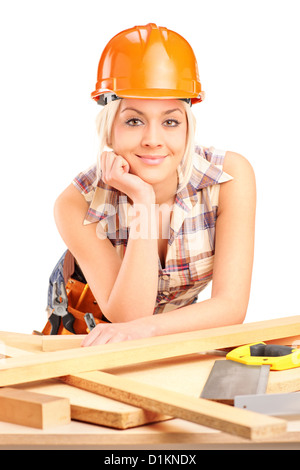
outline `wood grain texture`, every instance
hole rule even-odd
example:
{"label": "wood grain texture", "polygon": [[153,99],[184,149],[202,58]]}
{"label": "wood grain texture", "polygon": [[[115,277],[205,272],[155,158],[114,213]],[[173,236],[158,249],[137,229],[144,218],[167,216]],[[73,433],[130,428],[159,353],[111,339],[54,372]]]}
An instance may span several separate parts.
{"label": "wood grain texture", "polygon": [[271,371],[269,377],[267,389],[267,393],[289,393],[293,392],[300,391],[300,367],[281,371]]}
{"label": "wood grain texture", "polygon": [[[123,430],[134,427],[156,422],[170,419],[170,417],[149,411],[88,392],[68,385],[53,379],[49,379],[29,384],[22,384],[14,386],[20,390],[34,392],[68,399],[70,403],[71,413],[71,419]],[[4,357],[19,357],[34,354],[31,349],[32,344],[29,337],[29,342],[24,344],[28,350],[23,350],[10,346],[5,345],[2,352],[6,351]],[[15,345],[15,339],[14,334],[10,334],[8,342],[12,341]],[[36,351],[35,345],[33,350]]]}
{"label": "wood grain texture", "polygon": [[70,404],[68,399],[22,390],[11,388],[2,388],[0,391],[0,421],[2,421],[43,429],[55,426],[58,426],[70,423],[71,419]]}
{"label": "wood grain texture", "polygon": [[32,352],[37,352],[41,351],[42,341],[42,336],[12,332],[0,331],[0,345],[2,343],[6,345],[14,347],[25,350],[29,349]]}
{"label": "wood grain texture", "polygon": [[[300,345],[300,331],[299,326],[300,320],[300,316],[294,316],[270,320],[243,324],[198,331],[175,334],[177,335],[160,336],[158,341],[165,343],[171,342],[168,339],[180,342],[190,339],[191,340],[202,337],[203,341],[207,341],[208,349],[217,349],[219,347],[210,345],[209,340],[210,333],[206,332],[213,332],[217,335],[221,336],[231,332],[231,339],[234,340],[235,334],[240,335],[241,344],[246,344],[252,341],[247,337],[248,333],[252,337],[258,338],[253,341],[264,341],[272,343],[291,345],[295,343]],[[82,342],[86,335],[59,335],[47,336],[41,336],[42,350],[46,352],[55,351],[80,347]],[[157,340],[150,338],[149,340],[153,343]],[[258,335],[255,335],[255,330],[258,330]],[[147,341],[149,339],[144,339],[140,341]],[[237,342],[233,346],[239,345]],[[223,348],[228,346],[219,346]]]}
{"label": "wood grain texture", "polygon": [[[148,384],[158,383],[164,388],[191,396],[198,397],[212,366],[214,359],[221,359],[213,356],[195,354],[189,356],[189,348],[196,346],[192,344],[182,354],[169,357],[153,362],[144,362],[144,357],[135,364],[130,362],[126,365],[121,364],[119,368],[114,367],[110,372]],[[42,393],[54,394],[54,386],[64,397],[63,387],[67,394],[77,398],[73,398],[73,407],[71,402],[72,418],[98,424],[102,424],[120,429],[124,429],[153,421],[167,419],[166,415],[129,405],[60,383],[52,384],[48,390],[49,382],[40,383]],[[275,338],[273,342],[284,333],[288,342],[297,339],[295,333],[299,320],[299,316],[290,318],[253,324],[237,325],[238,329],[233,328],[232,335],[228,340],[225,329],[205,330],[204,340],[205,346],[204,348],[200,338],[198,338],[199,351],[207,351],[207,345],[211,345],[217,342],[238,342],[234,345],[230,344],[229,348],[240,344],[241,334],[237,338],[238,330],[242,326],[242,336],[248,330],[247,342],[264,341],[271,335]],[[295,391],[300,389],[300,368],[289,371],[271,372],[268,393],[274,393],[282,391]],[[9,344],[41,353],[43,341],[43,337],[0,332],[0,340],[5,340]],[[55,342],[59,349],[76,345],[83,338],[67,336],[69,337],[52,337],[50,342]],[[22,351],[10,346],[10,355],[23,355]],[[129,342],[111,346],[118,346],[117,352],[122,351],[123,346],[127,346]],[[112,353],[114,348],[109,349],[106,344],[105,352]],[[181,341],[187,341],[187,335],[183,338],[180,334]],[[158,341],[165,338],[158,336]],[[69,357],[71,350],[65,355]],[[282,329],[282,322],[286,323]],[[287,329],[289,334],[294,336],[287,336]],[[259,338],[251,339],[255,335]],[[152,347],[160,343],[155,342]],[[164,348],[165,342],[161,341]],[[172,339],[178,335],[172,335]],[[0,381],[2,372],[0,369]],[[32,384],[28,384],[29,389]]]}
{"label": "wood grain texture", "polygon": [[[146,410],[82,390],[54,380],[50,379],[28,384],[23,384],[16,386],[20,389],[25,390],[48,394],[55,396],[69,398],[71,406],[71,415],[72,419],[123,430],[159,421],[169,420],[171,418],[162,414]],[[139,379],[146,383],[150,383],[153,381],[158,381],[168,387],[192,394],[198,395],[201,385],[198,377],[196,381],[193,381],[195,367],[202,364],[204,356],[197,355],[191,358],[185,356],[181,358],[162,361],[157,364],[152,363],[149,367],[142,367],[136,366],[125,368],[125,375],[137,374]],[[12,357],[20,357],[30,354],[31,344],[29,337],[29,341],[26,345],[27,351],[15,348],[10,346],[6,346],[6,354]],[[9,334],[9,341],[15,342],[14,334]],[[123,367],[115,371],[120,374],[124,373]],[[185,376],[185,380],[178,380],[178,376]],[[205,366],[201,368],[202,373],[206,370]]]}
{"label": "wood grain texture", "polygon": [[105,426],[112,428],[123,430],[163,420],[170,419],[170,417],[154,412],[149,411],[102,396],[71,386],[54,379],[42,381],[36,382],[29,384],[22,384],[15,387],[21,390],[28,391],[60,397],[66,398],[70,401],[71,413],[71,419],[88,423]]}
{"label": "wood grain texture", "polygon": [[173,357],[178,357],[203,351],[236,346],[253,342],[274,339],[280,337],[293,336],[300,333],[300,316],[224,327],[137,340],[114,344],[110,344],[85,348],[77,348],[34,355],[22,358],[0,359],[0,386],[8,386],[21,383],[96,370],[104,370],[110,368],[148,362]]}
{"label": "wood grain texture", "polygon": [[57,351],[61,350],[77,348],[80,347],[83,340],[87,335],[44,335],[42,338],[42,350],[45,352]]}
{"label": "wood grain texture", "polygon": [[102,372],[96,371],[95,372],[83,373],[76,376],[67,376],[62,379],[67,383],[89,391],[95,393],[102,395],[152,411],[158,412],[206,426],[249,439],[260,439],[273,436],[282,433],[286,430],[286,422],[283,420],[243,410],[226,405],[199,398],[192,397],[176,392],[140,383],[123,377],[119,377]]}

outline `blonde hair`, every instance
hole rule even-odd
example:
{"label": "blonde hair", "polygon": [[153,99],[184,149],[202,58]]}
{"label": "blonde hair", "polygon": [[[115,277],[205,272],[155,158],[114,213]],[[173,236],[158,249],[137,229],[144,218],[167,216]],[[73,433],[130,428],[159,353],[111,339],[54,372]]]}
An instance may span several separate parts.
{"label": "blonde hair", "polygon": [[[96,129],[99,141],[97,160],[97,180],[101,178],[101,174],[100,157],[103,151],[107,148],[111,149],[111,133],[114,120],[120,106],[121,100],[117,100],[111,102],[102,108],[96,119]],[[188,130],[187,135],[187,139],[185,151],[181,163],[177,169],[178,177],[178,187],[177,192],[184,188],[189,182],[193,168],[193,158],[195,151],[195,138],[196,120],[188,103],[184,102],[187,119],[187,126]]]}

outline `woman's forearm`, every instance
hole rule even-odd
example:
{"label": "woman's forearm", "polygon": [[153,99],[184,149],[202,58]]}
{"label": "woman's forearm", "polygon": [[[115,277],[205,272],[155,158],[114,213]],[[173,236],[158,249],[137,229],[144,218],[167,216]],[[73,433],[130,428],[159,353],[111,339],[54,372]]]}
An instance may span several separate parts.
{"label": "woman's forearm", "polygon": [[227,298],[214,297],[209,299],[162,314],[154,315],[142,319],[131,322],[131,326],[135,327],[148,328],[152,331],[153,336],[159,336],[197,330],[219,327],[229,325],[243,323],[246,313],[247,301],[239,303]]}
{"label": "woman's forearm", "polygon": [[131,219],[129,237],[124,257],[117,277],[109,297],[106,308],[105,316],[112,322],[122,322],[129,321],[154,314],[153,313],[157,296],[158,274],[158,261],[157,222],[153,203],[134,205],[134,215],[131,214]]}
{"label": "woman's forearm", "polygon": [[238,304],[233,300],[217,297],[162,314],[154,315],[136,319],[128,322],[107,324],[103,323],[98,324],[94,330],[84,339],[83,346],[89,346],[99,344],[105,344],[109,342],[117,342],[137,339],[154,336],[160,336],[184,332],[193,331],[242,323],[245,315],[242,304]]}

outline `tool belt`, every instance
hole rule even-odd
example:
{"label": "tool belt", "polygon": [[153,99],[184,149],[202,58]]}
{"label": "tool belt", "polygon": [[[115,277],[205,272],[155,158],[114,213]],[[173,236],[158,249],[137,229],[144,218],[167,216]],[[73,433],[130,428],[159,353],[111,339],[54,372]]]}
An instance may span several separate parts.
{"label": "tool belt", "polygon": [[[48,304],[47,309],[49,318],[45,326],[42,331],[43,335],[57,334],[62,335],[69,334],[86,334],[88,330],[88,326],[84,317],[87,313],[91,313],[96,324],[109,321],[104,317],[94,296],[86,281],[82,272],[74,257],[68,249],[60,259],[56,265],[49,279],[48,296]],[[72,328],[68,328],[64,326],[63,321],[59,321],[59,327],[56,327],[55,332],[49,319],[54,312],[55,315],[55,306],[53,300],[54,288],[56,285],[66,293],[66,297],[68,316],[72,318]]]}

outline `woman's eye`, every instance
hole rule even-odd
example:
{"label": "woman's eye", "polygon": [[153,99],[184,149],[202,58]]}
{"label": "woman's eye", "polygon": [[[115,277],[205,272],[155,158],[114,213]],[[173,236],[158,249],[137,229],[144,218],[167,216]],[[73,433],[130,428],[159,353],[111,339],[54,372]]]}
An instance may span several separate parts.
{"label": "woman's eye", "polygon": [[143,124],[141,120],[137,118],[132,118],[126,121],[126,123],[127,125],[132,126],[138,126]]}
{"label": "woman's eye", "polygon": [[181,123],[175,119],[169,119],[165,121],[164,124],[167,127],[176,127]]}

